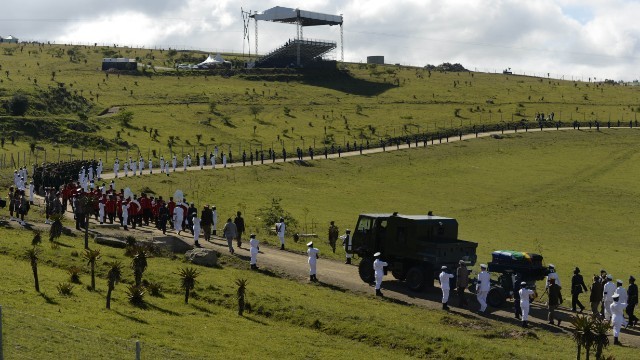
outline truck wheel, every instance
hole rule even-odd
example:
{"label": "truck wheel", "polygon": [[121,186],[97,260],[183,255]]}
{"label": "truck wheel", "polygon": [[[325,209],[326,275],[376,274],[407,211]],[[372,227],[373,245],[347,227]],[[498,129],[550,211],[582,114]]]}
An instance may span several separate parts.
{"label": "truck wheel", "polygon": [[369,284],[374,282],[374,280],[373,259],[367,257],[363,258],[362,258],[359,264],[358,270],[360,278],[364,281],[364,282]]}
{"label": "truck wheel", "polygon": [[422,268],[418,266],[414,266],[407,271],[406,276],[406,283],[409,289],[413,291],[419,291],[423,289],[425,285],[425,274]]}
{"label": "truck wheel", "polygon": [[504,292],[502,288],[496,287],[492,287],[489,292],[487,296],[487,304],[493,307],[498,308],[502,306],[505,302],[506,297]]}
{"label": "truck wheel", "polygon": [[406,273],[403,271],[392,271],[392,274],[394,278],[400,281],[404,281],[406,277]]}

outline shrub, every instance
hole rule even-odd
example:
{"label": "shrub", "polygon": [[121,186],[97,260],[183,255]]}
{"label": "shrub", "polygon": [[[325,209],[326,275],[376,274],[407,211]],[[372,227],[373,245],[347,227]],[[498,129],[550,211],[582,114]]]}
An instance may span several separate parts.
{"label": "shrub", "polygon": [[68,296],[72,295],[72,291],[74,287],[73,285],[67,282],[63,283],[59,283],[56,287],[58,291],[59,294],[64,296]]}
{"label": "shrub", "polygon": [[129,300],[129,302],[135,306],[141,307],[145,305],[144,298],[144,296],[146,292],[144,286],[130,285],[127,289],[127,297]]}
{"label": "shrub", "polygon": [[70,277],[69,281],[72,283],[76,284],[80,284],[81,283],[80,278],[80,274],[82,271],[81,267],[75,266],[71,266],[67,271]]}
{"label": "shrub", "polygon": [[9,108],[12,115],[17,116],[21,116],[25,115],[29,108],[30,104],[29,100],[27,96],[21,93],[15,93],[9,102]]}

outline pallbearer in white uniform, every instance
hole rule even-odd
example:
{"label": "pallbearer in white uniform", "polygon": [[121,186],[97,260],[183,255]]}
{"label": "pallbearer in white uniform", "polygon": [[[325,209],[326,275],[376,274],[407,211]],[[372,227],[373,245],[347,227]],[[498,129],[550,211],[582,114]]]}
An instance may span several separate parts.
{"label": "pallbearer in white uniform", "polygon": [[374,259],[373,265],[375,282],[375,286],[376,296],[383,296],[383,293],[381,291],[381,284],[383,279],[384,273],[384,267],[389,265],[380,259],[382,253],[378,252],[374,254],[375,261]]}
{"label": "pallbearer in white uniform", "polygon": [[313,242],[308,242],[310,243],[307,243],[308,248],[307,252],[308,256],[308,260],[310,271],[310,281],[314,282],[318,281],[316,275],[316,268],[317,260],[319,257],[319,251],[318,249],[313,247]]}

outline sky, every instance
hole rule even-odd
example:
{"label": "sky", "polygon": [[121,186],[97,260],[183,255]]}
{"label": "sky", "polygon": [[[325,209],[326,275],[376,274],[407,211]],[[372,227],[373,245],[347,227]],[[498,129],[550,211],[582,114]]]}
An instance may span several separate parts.
{"label": "sky", "polygon": [[[447,62],[460,63],[470,70],[498,72],[510,67],[513,72],[568,79],[633,80],[640,78],[640,22],[636,20],[640,11],[640,0],[396,0],[392,1],[366,0],[244,1],[212,0],[3,0],[0,13],[0,36],[14,35],[21,40],[49,41],[58,43],[113,44],[132,46],[203,50],[211,52],[255,52],[254,23],[250,23],[250,44],[245,40],[241,9],[261,12],[276,5],[344,16],[344,60],[350,62],[365,62],[368,55],[384,55],[385,62],[417,66]],[[296,35],[295,25],[258,22],[258,52],[263,55]],[[304,27],[304,37],[340,42],[340,27]],[[339,61],[340,47],[332,56]]]}

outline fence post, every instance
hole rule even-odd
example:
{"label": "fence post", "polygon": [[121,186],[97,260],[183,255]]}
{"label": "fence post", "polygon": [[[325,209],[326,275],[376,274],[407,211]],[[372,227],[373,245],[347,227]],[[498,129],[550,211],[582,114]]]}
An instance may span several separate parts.
{"label": "fence post", "polygon": [[3,323],[2,314],[2,307],[0,304],[0,360],[4,360],[3,351],[3,347],[2,330],[2,321]]}
{"label": "fence post", "polygon": [[[136,340],[136,360],[141,360],[141,345],[139,340]],[[2,360],[1,358],[0,360]]]}

